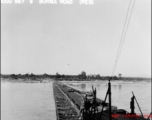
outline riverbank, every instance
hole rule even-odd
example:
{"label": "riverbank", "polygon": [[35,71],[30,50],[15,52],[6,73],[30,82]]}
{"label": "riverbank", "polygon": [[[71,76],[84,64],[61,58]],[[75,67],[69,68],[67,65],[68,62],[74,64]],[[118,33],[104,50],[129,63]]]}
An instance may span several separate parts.
{"label": "riverbank", "polygon": [[53,81],[52,79],[38,79],[34,80],[30,79],[17,79],[5,78],[1,78],[1,82],[3,83],[7,82],[16,83],[16,82],[21,83],[47,83]]}
{"label": "riverbank", "polygon": [[[78,79],[80,80],[76,79],[69,79],[71,80],[67,79],[61,79],[63,80],[59,79],[45,78],[29,79],[25,78],[25,79],[20,78],[16,79],[8,78],[1,78],[1,82],[34,82],[32,83],[37,82],[35,83],[44,82],[56,81],[67,82],[77,82],[75,83],[79,82],[86,83],[90,82],[88,83],[93,82],[107,82],[108,80],[109,79],[105,80],[101,80],[97,79],[98,80],[90,79]],[[127,82],[125,83],[131,82],[129,83],[142,82],[146,82],[150,83],[151,81],[151,79],[141,80],[135,79],[129,80],[125,80],[121,79],[119,80],[110,80],[113,82],[121,82],[119,83],[123,82]]]}

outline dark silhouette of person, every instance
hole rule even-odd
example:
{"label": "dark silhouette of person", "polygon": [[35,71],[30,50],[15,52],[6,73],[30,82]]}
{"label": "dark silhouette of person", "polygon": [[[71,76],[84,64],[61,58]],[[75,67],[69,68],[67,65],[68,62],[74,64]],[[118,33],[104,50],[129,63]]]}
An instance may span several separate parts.
{"label": "dark silhouette of person", "polygon": [[135,114],[134,109],[135,109],[134,102],[134,97],[135,99],[134,95],[131,99],[131,100],[130,104],[131,114]]}

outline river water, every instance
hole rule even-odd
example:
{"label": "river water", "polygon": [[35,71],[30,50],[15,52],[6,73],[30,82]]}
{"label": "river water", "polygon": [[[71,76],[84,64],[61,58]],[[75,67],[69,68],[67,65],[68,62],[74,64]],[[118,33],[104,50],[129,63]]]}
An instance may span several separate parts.
{"label": "river water", "polygon": [[[52,82],[53,81],[48,81],[50,82],[40,83],[34,83],[12,82],[1,82],[1,119],[4,120],[56,120],[55,106],[54,101]],[[130,111],[130,100],[132,96],[132,91],[133,91],[144,115],[150,113],[151,111],[151,81],[147,82],[132,82],[118,81],[114,81],[116,82],[111,82],[112,96],[112,105],[116,106],[120,109],[126,109],[129,113]],[[62,82],[72,87],[82,91],[90,91],[92,88],[92,86],[97,89],[97,97],[102,99],[103,100],[104,100],[107,90],[108,86],[108,82],[97,82],[99,81],[89,82],[85,81],[81,82],[75,82],[73,81],[71,82],[64,81]],[[140,113],[140,112],[136,104],[135,105],[135,111],[136,113]]]}
{"label": "river water", "polygon": [[46,83],[22,83],[14,82],[16,83],[4,82],[6,83],[1,83],[1,120],[56,120],[56,117],[54,99],[52,86],[52,82]]}

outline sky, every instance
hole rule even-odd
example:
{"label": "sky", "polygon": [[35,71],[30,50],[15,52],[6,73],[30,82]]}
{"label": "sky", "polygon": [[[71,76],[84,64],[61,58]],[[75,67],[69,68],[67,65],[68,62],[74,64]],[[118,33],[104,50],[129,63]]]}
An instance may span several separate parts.
{"label": "sky", "polygon": [[[60,74],[77,75],[84,71],[85,71],[87,75],[92,74],[99,74],[102,76],[110,76],[114,66],[124,24],[130,0],[94,0],[94,5],[85,5],[87,4],[80,5],[78,0],[73,0],[73,4],[60,4],[58,0],[56,4],[39,4],[38,0],[34,0],[30,5],[28,0],[24,0],[24,4],[16,4],[13,2],[10,4],[1,4],[1,74],[24,74],[28,73],[39,74],[56,74],[57,72]],[[136,0],[133,9],[131,17],[123,46],[117,66],[114,75],[122,74],[122,76],[139,77],[151,77],[151,0]],[[131,0],[131,5],[133,5],[133,0]]]}

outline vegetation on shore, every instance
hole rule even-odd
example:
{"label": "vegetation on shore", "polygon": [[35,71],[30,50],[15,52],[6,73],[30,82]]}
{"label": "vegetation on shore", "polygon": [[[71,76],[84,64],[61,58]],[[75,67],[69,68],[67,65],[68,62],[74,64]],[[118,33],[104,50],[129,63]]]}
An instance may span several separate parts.
{"label": "vegetation on shore", "polygon": [[[36,75],[32,73],[30,74],[11,74],[7,75],[5,74],[1,74],[1,78],[6,79],[4,78],[14,80],[21,79],[25,79],[25,80],[27,79],[40,81],[42,79],[52,79],[61,81],[63,80],[72,81],[76,80],[74,81],[83,81],[98,80],[107,80],[111,77],[107,76],[102,76],[98,74],[96,75],[86,75],[86,72],[82,71],[81,74],[77,75],[66,75],[57,73],[54,75],[46,74]],[[142,81],[140,80],[151,80],[151,78],[137,77],[122,77],[122,75],[120,74],[117,76],[115,76],[111,79],[114,80],[125,80],[129,81],[136,80]]]}

